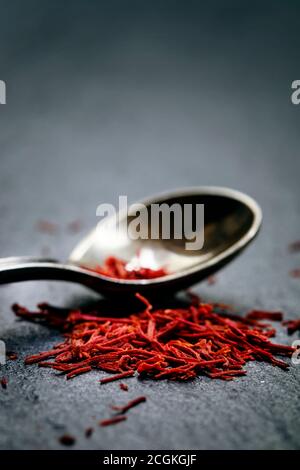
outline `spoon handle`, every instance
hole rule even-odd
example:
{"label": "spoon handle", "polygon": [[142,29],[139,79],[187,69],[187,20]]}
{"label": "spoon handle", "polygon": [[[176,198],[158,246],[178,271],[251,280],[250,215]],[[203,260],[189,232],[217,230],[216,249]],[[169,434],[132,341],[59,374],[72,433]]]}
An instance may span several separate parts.
{"label": "spoon handle", "polygon": [[62,264],[55,260],[46,258],[28,257],[10,257],[8,258],[0,258],[0,284],[5,284],[23,281],[36,280],[56,280],[74,282],[90,287],[94,277],[93,273],[79,267],[67,264]]}
{"label": "spoon handle", "polygon": [[57,260],[56,260],[52,258],[40,257],[27,256],[19,257],[15,257],[14,256],[10,257],[0,258],[0,267],[7,265],[17,265],[27,263],[33,263],[38,262],[36,263],[45,262],[50,262],[57,263]]}

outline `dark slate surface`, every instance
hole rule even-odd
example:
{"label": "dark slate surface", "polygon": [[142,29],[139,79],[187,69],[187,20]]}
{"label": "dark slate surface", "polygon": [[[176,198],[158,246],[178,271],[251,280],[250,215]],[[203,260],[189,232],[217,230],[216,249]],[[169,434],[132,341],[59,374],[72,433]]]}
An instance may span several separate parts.
{"label": "dark slate surface", "polygon": [[[155,192],[180,186],[208,184],[230,186],[247,192],[258,200],[264,211],[264,227],[257,241],[238,259],[220,273],[217,284],[197,286],[196,291],[207,299],[232,303],[243,312],[252,307],[285,310],[290,318],[299,316],[299,280],[288,277],[289,270],[300,266],[300,255],[287,253],[287,243],[300,237],[299,210],[299,136],[300,108],[290,103],[290,85],[299,72],[299,13],[295,6],[279,6],[279,2],[255,2],[243,7],[237,2],[211,2],[211,6],[197,10],[197,2],[153,2],[131,2],[124,8],[122,2],[44,1],[0,1],[0,79],[6,79],[8,88],[7,105],[0,107],[0,255],[37,255],[46,252],[63,260],[85,231],[96,223],[95,209],[100,202],[116,202],[118,194],[127,194],[131,201]],[[8,390],[0,390],[0,449],[56,449],[60,434],[71,432],[78,438],[75,448],[96,449],[146,449],[196,448],[203,449],[294,449],[300,446],[299,403],[300,366],[294,366],[287,372],[262,364],[249,364],[247,376],[229,383],[201,378],[187,384],[141,382],[129,379],[130,390],[127,395],[114,384],[100,388],[98,382],[100,374],[92,373],[68,382],[51,371],[22,365],[25,355],[50,347],[60,337],[57,333],[44,327],[16,321],[9,309],[13,301],[32,307],[41,299],[60,305],[78,305],[98,298],[81,287],[57,283],[34,282],[0,287],[0,335],[9,349],[18,352],[19,359],[0,370],[9,378]],[[109,416],[109,404],[125,401],[140,394],[147,394],[148,402],[133,410],[128,421],[117,427],[97,428],[97,420]],[[36,223],[41,218],[59,223],[59,232],[53,236],[37,232]],[[80,234],[67,232],[67,223],[79,217],[85,226]],[[281,329],[278,339],[289,345],[293,341]],[[91,425],[97,429],[88,441],[83,431]]]}

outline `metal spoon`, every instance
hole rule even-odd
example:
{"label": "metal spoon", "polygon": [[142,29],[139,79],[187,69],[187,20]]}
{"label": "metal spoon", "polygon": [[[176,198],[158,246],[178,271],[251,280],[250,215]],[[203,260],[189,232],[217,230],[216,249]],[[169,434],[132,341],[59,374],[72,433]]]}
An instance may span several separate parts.
{"label": "metal spoon", "polygon": [[[128,221],[127,213],[122,216],[124,232],[118,235],[112,231],[111,224],[107,224],[103,231],[95,229],[80,242],[71,253],[67,262],[63,263],[48,259],[24,257],[3,258],[0,262],[0,284],[31,280],[59,280],[79,283],[105,295],[140,293],[153,296],[160,293],[174,292],[187,288],[211,275],[224,266],[242,251],[256,236],[261,225],[262,213],[257,203],[250,197],[238,191],[220,187],[198,187],[166,193],[141,201],[147,206],[152,203],[204,204],[205,215],[204,246],[200,251],[189,251],[184,248],[186,240],[132,240],[128,238],[126,229]],[[106,257],[112,255],[124,259],[130,263],[135,259],[137,252],[152,261],[151,267],[157,269],[163,267],[171,274],[150,280],[134,280],[112,279],[91,271],[96,265],[101,265]]]}

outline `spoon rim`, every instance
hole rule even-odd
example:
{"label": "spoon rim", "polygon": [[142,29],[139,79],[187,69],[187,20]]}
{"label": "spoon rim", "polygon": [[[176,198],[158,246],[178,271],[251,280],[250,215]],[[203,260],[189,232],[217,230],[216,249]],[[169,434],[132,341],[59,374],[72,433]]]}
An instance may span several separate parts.
{"label": "spoon rim", "polygon": [[[241,202],[250,209],[253,215],[253,220],[251,226],[241,238],[225,250],[208,260],[203,262],[199,269],[199,264],[186,268],[181,271],[168,274],[152,279],[146,279],[132,280],[112,278],[96,272],[82,265],[76,265],[76,262],[71,265],[85,272],[90,274],[94,277],[99,278],[114,284],[120,284],[134,286],[152,285],[166,283],[174,280],[192,275],[197,272],[210,268],[228,258],[235,253],[240,251],[248,245],[257,235],[261,226],[262,220],[262,211],[258,203],[250,196],[238,190],[221,186],[192,186],[164,192],[144,198],[137,202],[147,205],[156,202],[158,203],[162,201],[180,196],[204,195],[221,196]],[[90,237],[96,229],[95,227],[85,238]],[[70,255],[70,258],[76,249],[76,246]]]}

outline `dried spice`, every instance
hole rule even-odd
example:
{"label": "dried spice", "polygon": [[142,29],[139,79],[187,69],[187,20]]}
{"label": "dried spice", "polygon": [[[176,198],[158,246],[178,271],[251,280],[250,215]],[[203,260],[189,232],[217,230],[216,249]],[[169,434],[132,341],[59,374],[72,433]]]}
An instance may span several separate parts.
{"label": "dried spice", "polygon": [[85,436],[86,438],[90,438],[92,435],[94,431],[94,428],[90,427],[86,429],[85,432]]}
{"label": "dried spice", "polygon": [[129,371],[123,372],[122,373],[107,377],[100,380],[100,383],[103,384],[109,383],[120,379],[131,377],[133,377],[134,373],[134,371],[130,370]]}
{"label": "dried spice", "polygon": [[75,234],[80,232],[82,229],[83,225],[81,220],[80,219],[76,219],[76,220],[71,221],[67,226],[68,231]]}
{"label": "dried spice", "polygon": [[[201,375],[224,380],[230,380],[246,374],[245,366],[248,361],[263,361],[286,370],[290,365],[276,356],[290,357],[296,348],[290,346],[278,344],[271,341],[276,332],[272,325],[260,321],[257,316],[265,318],[267,312],[249,313],[248,317],[238,316],[219,304],[209,304],[201,302],[196,296],[192,296],[192,301],[189,306],[177,308],[162,308],[154,309],[145,298],[137,294],[138,299],[145,304],[142,312],[124,317],[102,316],[99,311],[83,312],[79,310],[58,309],[46,304],[40,304],[38,311],[31,312],[15,303],[13,310],[17,316],[32,321],[42,321],[61,328],[64,332],[66,338],[50,350],[26,358],[26,364],[38,363],[40,367],[52,368],[66,374],[69,379],[79,374],[88,373],[91,369],[104,371],[114,374],[101,380],[101,384],[137,374],[154,379],[189,380]],[[279,318],[278,312],[268,312],[267,318]]]}
{"label": "dried spice", "polygon": [[291,320],[285,321],[284,320],[283,325],[287,326],[287,330],[289,335],[290,335],[297,331],[300,331],[300,319],[296,320]]}
{"label": "dried spice", "polygon": [[99,425],[102,426],[107,426],[114,425],[126,420],[127,418],[126,416],[122,415],[120,416],[116,416],[112,418],[106,419],[99,422]]}
{"label": "dried spice", "polygon": [[122,382],[119,384],[119,388],[123,391],[128,391],[129,388],[127,384]]}
{"label": "dried spice", "polygon": [[281,312],[272,312],[261,310],[252,310],[247,314],[246,318],[251,320],[260,320],[264,319],[272,321],[282,321],[283,319],[283,313]]}
{"label": "dried spice", "polygon": [[127,262],[116,257],[110,256],[104,262],[103,266],[98,266],[94,269],[97,273],[111,278],[120,279],[132,280],[147,279],[152,279],[164,276],[168,274],[166,270],[162,268],[158,269],[152,269],[148,267],[141,267],[134,269],[130,269]]}
{"label": "dried spice", "polygon": [[76,441],[74,437],[68,434],[64,434],[64,435],[60,437],[59,441],[62,445],[66,446],[70,446],[74,445]]}
{"label": "dried spice", "polygon": [[294,278],[300,278],[300,268],[296,268],[298,269],[294,269],[290,271],[290,276]]}
{"label": "dried spice", "polygon": [[217,277],[214,275],[212,275],[208,277],[207,280],[207,284],[210,286],[215,285],[217,281]]}
{"label": "dried spice", "polygon": [[300,240],[297,240],[289,244],[289,251],[292,253],[300,252]]}
{"label": "dried spice", "polygon": [[47,234],[52,235],[56,234],[58,231],[58,225],[55,223],[45,220],[39,220],[37,223],[37,229],[39,232]]}
{"label": "dried spice", "polygon": [[2,389],[7,389],[8,381],[9,380],[5,377],[2,377],[0,381]]}
{"label": "dried spice", "polygon": [[18,359],[18,355],[15,353],[11,351],[8,351],[6,354],[7,358],[10,360],[14,361]]}
{"label": "dried spice", "polygon": [[132,400],[125,405],[123,406],[112,406],[112,409],[115,411],[119,412],[120,414],[124,414],[132,408],[135,407],[141,403],[146,401],[146,397],[145,396],[141,396],[137,398]]}

